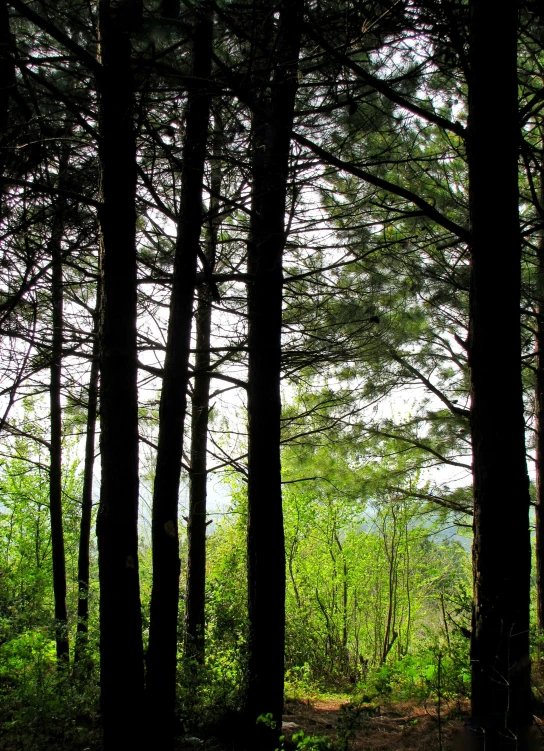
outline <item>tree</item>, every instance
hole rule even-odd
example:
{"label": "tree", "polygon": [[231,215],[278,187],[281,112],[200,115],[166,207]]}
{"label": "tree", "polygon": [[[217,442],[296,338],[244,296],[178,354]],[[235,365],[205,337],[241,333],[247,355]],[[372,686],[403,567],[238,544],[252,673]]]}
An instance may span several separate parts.
{"label": "tree", "polygon": [[[212,315],[213,292],[209,283],[199,286],[195,322],[195,343],[196,347],[192,399],[191,436],[191,451],[189,513],[187,525],[188,548],[185,623],[185,654],[203,665],[205,652],[204,634],[205,626],[206,542],[207,519],[206,514],[207,488],[207,451],[210,399],[210,382]],[[222,125],[220,115],[214,112],[214,130],[207,229],[208,234],[205,255],[208,277],[212,274],[215,266],[219,225],[219,197],[221,190],[221,155]]]}
{"label": "tree", "polygon": [[95,462],[95,443],[98,412],[99,388],[99,329],[102,310],[102,288],[101,259],[99,250],[98,275],[98,281],[96,294],[95,323],[93,332],[94,338],[91,359],[91,366],[89,375],[86,426],[85,451],[78,558],[78,587],[77,634],[74,655],[74,662],[78,663],[85,659],[88,642],[90,568],[90,548],[92,517],[93,477]]}
{"label": "tree", "polygon": [[[481,724],[491,748],[525,747],[524,733],[532,723],[529,646],[530,554],[528,477],[526,469],[520,355],[520,234],[518,212],[518,148],[519,140],[516,51],[518,6],[512,2],[503,13],[493,13],[481,0],[472,0],[470,7],[470,63],[467,156],[469,169],[472,273],[470,300],[469,360],[471,384],[471,423],[474,477],[474,612],[471,647],[472,673],[472,709],[475,720]],[[500,132],[493,127],[492,107],[499,97],[503,107]],[[500,180],[501,192],[491,194],[488,187]],[[499,44],[502,56],[491,58]]]}
{"label": "tree", "polygon": [[[254,10],[254,43],[259,54],[253,67],[253,86],[258,95],[258,109],[253,113],[251,152],[252,198],[247,267],[250,280],[248,284],[248,595],[249,628],[248,649],[248,680],[245,699],[245,712],[250,731],[264,748],[274,748],[277,734],[262,724],[253,732],[258,716],[271,714],[277,728],[281,722],[283,700],[285,589],[285,562],[280,470],[282,261],[285,238],[285,211],[290,148],[290,134],[294,115],[298,60],[302,29],[303,1],[281,3],[277,22],[274,16],[275,5],[263,0]],[[272,50],[272,69],[268,61]]]}
{"label": "tree", "polygon": [[192,313],[202,219],[202,186],[204,171],[211,95],[208,86],[211,71],[213,14],[204,6],[197,12],[193,29],[192,74],[198,83],[189,93],[185,127],[180,211],[174,265],[172,292],[159,415],[159,430],[153,502],[153,585],[150,613],[150,631],[147,667],[146,693],[149,701],[153,736],[162,746],[169,747],[173,744],[176,685],[177,621],[179,602],[179,577],[178,502],[188,378]]}
{"label": "tree", "polygon": [[140,726],[143,708],[144,670],[138,568],[138,543],[137,522],[139,489],[136,306],[136,138],[133,124],[134,104],[134,85],[131,51],[131,33],[139,21],[137,4],[127,0],[116,7],[107,0],[99,2],[101,68],[97,74],[100,100],[100,153],[102,200],[99,217],[103,241],[103,321],[100,336],[101,405],[100,410],[102,475],[97,528],[100,582],[100,650],[101,706],[105,750],[123,747],[139,748],[142,739]]}
{"label": "tree", "polygon": [[[66,199],[60,198],[54,209],[49,247],[51,256],[52,339],[51,346],[50,387],[50,460],[49,501],[53,563],[53,583],[55,598],[56,640],[58,661],[69,662],[68,620],[66,602],[66,571],[64,537],[62,515],[62,427],[61,382],[63,336],[63,257],[62,243],[65,231],[67,204]],[[59,159],[59,188],[65,184],[69,165],[69,152],[65,147]]]}

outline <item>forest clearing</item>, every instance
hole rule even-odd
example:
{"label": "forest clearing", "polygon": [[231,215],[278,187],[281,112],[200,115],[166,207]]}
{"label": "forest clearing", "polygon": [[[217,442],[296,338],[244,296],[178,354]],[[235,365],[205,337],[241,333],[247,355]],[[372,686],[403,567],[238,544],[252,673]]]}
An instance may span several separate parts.
{"label": "forest clearing", "polygon": [[0,748],[4,751],[162,751],[198,747],[228,751],[374,751],[381,749],[529,751],[542,747],[544,682],[544,9],[535,0],[319,0],[0,0]]}

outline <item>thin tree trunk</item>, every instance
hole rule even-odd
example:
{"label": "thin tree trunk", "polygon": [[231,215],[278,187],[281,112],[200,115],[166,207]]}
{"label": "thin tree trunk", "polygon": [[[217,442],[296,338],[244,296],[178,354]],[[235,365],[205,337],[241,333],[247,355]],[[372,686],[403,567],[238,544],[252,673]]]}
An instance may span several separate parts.
{"label": "thin tree trunk", "polygon": [[[470,301],[469,359],[471,382],[471,417],[474,487],[474,605],[471,647],[472,677],[472,709],[475,720],[485,729],[486,748],[525,748],[523,736],[532,721],[530,678],[529,635],[530,573],[529,490],[525,453],[521,368],[520,306],[520,272],[521,246],[518,212],[518,165],[519,133],[517,95],[517,2],[506,3],[499,10],[483,0],[470,0],[471,74],[469,84],[469,119],[467,149],[469,171],[472,274]],[[496,128],[496,105],[500,102],[500,128]]]}
{"label": "thin tree trunk", "polygon": [[103,70],[98,80],[100,99],[100,158],[103,205],[99,211],[104,252],[103,265],[104,314],[100,342],[101,404],[100,414],[102,475],[99,512],[97,522],[100,586],[100,650],[101,706],[105,751],[139,748],[141,744],[144,671],[138,564],[138,496],[139,492],[137,358],[136,334],[137,314],[136,224],[136,188],[137,184],[136,143],[133,121],[133,80],[129,24],[136,24],[138,20],[136,5],[127,0],[111,7],[109,0],[99,2],[100,52]]}
{"label": "thin tree trunk", "polygon": [[185,627],[185,657],[204,664],[205,583],[206,551],[206,505],[207,483],[206,460],[209,401],[209,389],[210,377],[209,373],[210,357],[209,352],[211,329],[211,300],[209,287],[200,287],[196,315],[196,346],[199,351],[195,358],[195,370],[199,371],[195,378],[192,397],[190,494],[189,498],[187,580]]}
{"label": "thin tree trunk", "polygon": [[[52,280],[52,350],[50,372],[50,449],[49,500],[51,532],[56,648],[57,659],[62,662],[69,662],[68,618],[66,600],[66,572],[62,509],[62,418],[61,395],[63,331],[63,278],[62,241],[65,229],[66,200],[61,199],[56,203],[50,245]],[[69,161],[69,152],[65,149],[61,156],[59,166],[59,187],[62,187]]]}
{"label": "thin tree trunk", "polygon": [[[406,585],[407,607],[406,645],[403,649],[403,654],[406,655],[409,649],[411,625],[411,605],[410,582],[410,555],[409,538],[408,519],[405,507],[405,539],[406,551],[405,555],[406,565]],[[449,636],[448,638],[448,644],[449,642]]]}
{"label": "thin tree trunk", "polygon": [[171,747],[173,741],[176,682],[177,628],[179,600],[179,574],[178,503],[188,376],[191,326],[198,253],[202,221],[202,191],[211,96],[206,84],[211,72],[213,15],[204,9],[198,16],[194,26],[192,75],[202,82],[202,87],[190,90],[186,119],[180,210],[174,265],[173,284],[159,416],[159,433],[152,516],[153,585],[152,590],[146,688],[155,742],[162,748]]}
{"label": "thin tree trunk", "polygon": [[102,277],[101,244],[100,242],[96,305],[95,312],[94,339],[88,389],[86,437],[84,467],[78,560],[78,618],[74,662],[79,664],[85,658],[88,644],[88,635],[90,564],[90,539],[92,515],[92,502],[95,449],[95,440],[98,400],[99,366],[99,332],[102,302]]}
{"label": "thin tree trunk", "polygon": [[[290,148],[290,133],[293,121],[303,6],[302,0],[287,1],[276,4],[267,0],[260,3],[256,21],[261,30],[261,49],[270,49],[276,29],[274,62],[276,66],[271,89],[269,72],[264,71],[253,76],[256,87],[264,92],[271,91],[260,104],[267,114],[254,113],[252,127],[252,208],[248,249],[248,347],[249,351],[248,384],[248,610],[249,617],[248,670],[245,704],[249,732],[254,734],[253,745],[262,749],[275,748],[277,733],[256,722],[259,716],[271,713],[276,726],[280,728],[283,703],[285,618],[285,554],[281,490],[280,435],[281,404],[280,396],[282,303],[282,256],[285,243],[285,210]],[[275,20],[274,14],[278,9],[279,19]]]}
{"label": "thin tree trunk", "polygon": [[396,596],[398,572],[398,567],[397,560],[398,554],[397,531],[397,520],[394,512],[392,509],[393,529],[391,539],[391,546],[389,551],[387,543],[386,518],[384,517],[383,529],[384,541],[384,548],[389,565],[388,576],[388,607],[386,625],[381,659],[380,664],[384,664],[389,653],[398,635],[395,630],[396,620]]}
{"label": "thin tree trunk", "polygon": [[[212,291],[206,283],[199,288],[196,316],[196,339],[195,372],[192,401],[190,494],[189,498],[187,578],[185,621],[185,655],[203,665],[205,654],[204,628],[205,624],[206,541],[207,465],[207,448],[210,382],[210,348],[212,313]],[[210,183],[211,193],[209,208],[209,235],[206,252],[206,259],[209,273],[213,272],[219,223],[218,212],[221,183],[220,143],[222,136],[220,123],[215,123],[214,149]]]}
{"label": "thin tree trunk", "polygon": [[335,529],[334,535],[342,560],[342,651],[342,656],[346,661],[349,665],[349,654],[347,649],[348,641],[348,568],[345,554],[337,532]]}

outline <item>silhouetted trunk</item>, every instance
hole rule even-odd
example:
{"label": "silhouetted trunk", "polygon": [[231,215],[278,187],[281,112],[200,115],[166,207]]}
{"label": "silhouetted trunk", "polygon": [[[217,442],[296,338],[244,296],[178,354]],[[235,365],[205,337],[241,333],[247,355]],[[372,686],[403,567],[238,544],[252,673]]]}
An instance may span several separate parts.
{"label": "silhouetted trunk", "polygon": [[99,331],[102,302],[102,262],[100,248],[99,253],[98,274],[94,331],[94,340],[88,390],[86,435],[80,528],[78,562],[78,618],[74,662],[79,663],[86,658],[88,642],[89,592],[90,570],[90,539],[92,516],[93,475],[94,471],[95,444],[98,398],[99,368]]}
{"label": "silhouetted trunk", "polygon": [[[284,223],[290,149],[290,133],[293,122],[303,5],[302,0],[286,1],[279,4],[267,1],[259,2],[254,25],[260,31],[256,43],[263,51],[263,61],[255,64],[265,67],[267,50],[273,51],[274,71],[260,69],[253,77],[254,90],[263,92],[258,111],[253,114],[251,153],[252,199],[248,256],[248,340],[249,355],[248,384],[248,605],[249,622],[248,667],[245,707],[249,731],[254,734],[253,745],[260,748],[275,748],[278,734],[255,722],[259,716],[270,713],[280,728],[283,703],[285,615],[285,556],[281,490],[280,435],[281,404],[280,397],[282,302],[282,258],[285,242],[285,227]],[[279,19],[273,16],[279,9]]]}
{"label": "silhouetted trunk", "polygon": [[[483,0],[470,0],[471,77],[469,83],[469,118],[467,152],[469,169],[472,273],[470,312],[469,358],[471,381],[471,417],[474,487],[474,608],[471,647],[472,675],[472,709],[475,720],[485,729],[486,749],[525,747],[514,742],[532,722],[529,647],[530,568],[529,491],[525,454],[521,369],[520,306],[520,274],[521,244],[518,213],[518,164],[519,134],[516,72],[517,2],[506,3],[499,10]],[[500,129],[496,121],[496,106],[500,101]]]}
{"label": "silhouetted trunk", "polygon": [[[544,231],[541,236],[537,251],[536,310],[536,334],[535,338],[536,352],[535,419],[535,454],[536,484],[535,507],[535,546],[536,568],[536,592],[538,628],[541,633],[544,629]],[[544,212],[544,161],[541,166],[540,187],[540,194],[541,212]],[[542,158],[544,160],[544,142]]]}
{"label": "silhouetted trunk", "polygon": [[136,7],[129,0],[110,6],[109,0],[101,0],[99,5],[100,51],[103,70],[98,80],[100,100],[100,155],[103,204],[100,213],[103,248],[104,314],[100,342],[101,403],[101,451],[102,469],[99,513],[97,522],[100,586],[100,653],[101,705],[105,751],[137,748],[141,746],[144,670],[138,564],[138,420],[136,332],[137,310],[136,239],[136,144],[133,123],[133,80],[129,23],[137,23]]}
{"label": "silhouetted trunk", "polygon": [[[52,347],[50,373],[50,451],[49,496],[55,623],[56,645],[57,658],[61,661],[69,662],[68,621],[66,599],[66,572],[62,509],[62,417],[61,394],[63,330],[63,276],[62,243],[65,227],[67,205],[64,199],[56,201],[50,244],[52,283],[51,291],[52,301]],[[59,188],[65,180],[69,159],[68,151],[66,149],[61,156],[59,166]]]}
{"label": "silhouetted trunk", "polygon": [[15,64],[16,48],[10,27],[8,5],[6,0],[0,0],[0,176],[4,175],[6,164],[11,161],[20,159],[20,156],[14,157],[13,140],[13,119],[10,114],[10,110],[13,103],[9,100],[15,99],[23,115],[28,118],[30,115],[16,89],[17,81],[15,74]]}
{"label": "silhouetted trunk", "polygon": [[209,352],[211,328],[211,296],[209,288],[206,286],[199,289],[196,316],[196,347],[198,351],[195,357],[195,368],[198,372],[195,376],[192,396],[191,439],[191,460],[188,528],[187,588],[185,618],[185,656],[204,664],[205,583],[206,575],[206,506],[207,484],[206,463],[210,378],[209,374],[210,356]]}
{"label": "silhouetted trunk", "polygon": [[10,28],[8,6],[6,0],[0,0],[0,124],[0,175],[3,175],[8,154],[9,130],[10,114],[9,116],[10,98],[13,94],[16,83],[13,55],[13,39]]}
{"label": "silhouetted trunk", "polygon": [[[195,320],[196,334],[195,370],[192,399],[190,492],[189,497],[187,579],[185,611],[185,656],[203,664],[205,655],[205,640],[204,636],[205,618],[206,549],[207,451],[210,379],[210,348],[212,313],[212,291],[207,283],[199,288]],[[206,250],[207,273],[211,273],[214,267],[218,228],[218,212],[221,183],[221,170],[219,145],[222,134],[216,121],[215,128],[215,141],[210,183],[211,193],[209,207],[208,240]]]}
{"label": "silhouetted trunk", "polygon": [[180,207],[164,371],[159,413],[159,433],[152,516],[153,586],[152,590],[146,688],[155,742],[162,748],[170,747],[173,741],[176,679],[177,631],[179,599],[179,577],[178,502],[186,405],[192,312],[202,217],[202,192],[210,102],[210,96],[207,85],[211,70],[213,18],[210,12],[202,11],[194,25],[192,76],[202,81],[201,87],[190,90],[187,108]]}

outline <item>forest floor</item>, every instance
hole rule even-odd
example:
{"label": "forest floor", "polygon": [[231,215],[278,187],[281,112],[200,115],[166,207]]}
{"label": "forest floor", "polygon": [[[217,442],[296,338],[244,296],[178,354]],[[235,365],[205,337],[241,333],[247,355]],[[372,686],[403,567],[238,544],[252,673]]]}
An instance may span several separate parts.
{"label": "forest floor", "polygon": [[[391,702],[383,700],[366,704],[351,704],[346,696],[330,696],[304,700],[286,700],[283,721],[284,740],[281,748],[288,751],[298,748],[308,751],[428,751],[472,751],[473,747],[467,733],[465,723],[469,717],[469,702],[444,702],[440,709],[440,723],[437,703],[419,704],[413,701]],[[22,733],[18,738],[13,735],[9,738],[0,731],[0,751],[98,751],[102,748],[97,715],[85,734],[80,740],[50,736],[48,743],[45,737],[32,737],[22,729]],[[175,751],[237,751],[237,742],[223,743],[215,738],[196,737],[196,733],[178,738]],[[532,729],[530,751],[544,751],[544,719],[535,716],[535,725]],[[231,726],[230,737],[239,738],[239,727]],[[298,744],[291,739],[298,734]]]}
{"label": "forest floor", "polygon": [[[284,719],[284,731],[287,739],[298,729],[289,727],[289,723],[297,724],[308,735],[327,735],[336,742],[340,741],[344,730],[352,726],[353,735],[349,741],[349,751],[415,751],[440,749],[438,716],[436,706],[421,706],[412,702],[396,703],[382,703],[371,705],[366,713],[363,709],[358,717],[349,717],[354,713],[341,709],[350,706],[348,701],[331,698],[312,702],[308,705],[301,702],[288,702]],[[441,706],[440,727],[443,748],[456,748],[451,742],[469,715],[469,704],[457,704]]]}
{"label": "forest floor", "polygon": [[[284,744],[286,750],[297,747],[291,742],[292,736],[303,731],[305,736],[318,736],[331,739],[334,749],[349,751],[470,751],[472,746],[464,724],[470,715],[468,702],[443,703],[440,709],[440,722],[436,703],[423,705],[408,701],[374,704],[357,712],[346,698],[331,698],[303,701],[286,701],[283,723]],[[211,751],[230,751],[231,747],[226,747],[214,741],[203,741],[196,738],[187,737],[178,747],[179,751],[199,748]],[[535,718],[531,751],[544,751],[544,720]],[[346,731],[351,725],[352,732],[346,745]],[[311,745],[312,749],[326,747]]]}

